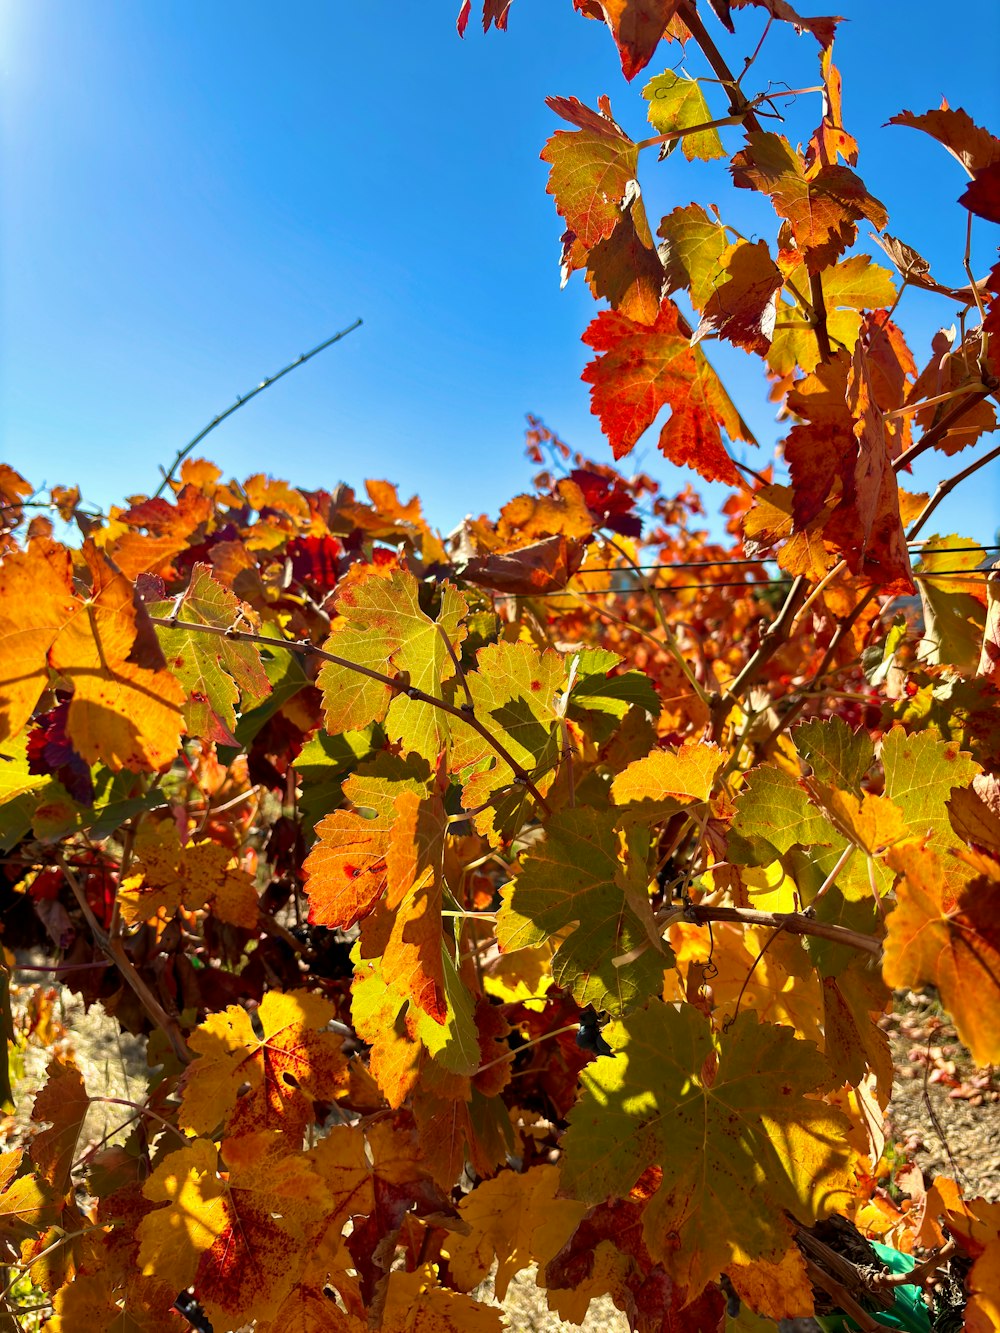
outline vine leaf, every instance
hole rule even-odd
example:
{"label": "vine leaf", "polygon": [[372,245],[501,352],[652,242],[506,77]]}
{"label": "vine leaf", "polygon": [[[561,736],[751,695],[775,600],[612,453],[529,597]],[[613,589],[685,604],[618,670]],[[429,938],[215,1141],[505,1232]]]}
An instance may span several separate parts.
{"label": "vine leaf", "polygon": [[[188,735],[227,745],[235,745],[236,705],[245,713],[260,704],[272,690],[256,644],[190,630],[157,626],[157,635],[167,661],[189,696],[183,710]],[[213,577],[210,565],[195,563],[190,584],[175,612],[178,619],[209,627],[227,628],[235,625],[241,615],[249,619],[249,626],[256,629],[256,619],[231,591]],[[173,601],[149,605],[150,616],[162,617],[175,614]]]}
{"label": "vine leaf", "polygon": [[[546,840],[532,849],[504,902],[497,920],[497,938],[502,950],[536,947],[557,935],[562,936],[551,965],[554,982],[570,990],[578,1003],[620,1015],[658,990],[661,983],[665,949],[659,938],[647,897],[645,869],[631,862],[625,867],[619,858],[619,837],[610,814],[587,809],[561,811],[548,822]],[[641,948],[642,952],[633,960],[616,967],[615,960]]]}
{"label": "vine leaf", "polygon": [[481,1182],[459,1202],[459,1217],[469,1230],[455,1233],[448,1241],[449,1273],[461,1291],[470,1291],[488,1275],[496,1261],[498,1265],[494,1281],[496,1300],[503,1301],[512,1277],[533,1262],[543,1266],[569,1240],[588,1208],[580,1202],[558,1198],[559,1172],[555,1166],[541,1164],[519,1174],[507,1172]]}
{"label": "vine leaf", "polygon": [[785,0],[729,0],[733,7],[739,9],[751,4],[763,9],[775,19],[792,24],[798,34],[807,31],[812,34],[824,49],[828,48],[834,40],[836,25],[843,20],[838,17],[804,17],[797,13],[793,6]]}
{"label": "vine leaf", "polygon": [[[386,1299],[381,1327],[383,1333],[412,1333],[421,1328],[433,1329],[437,1333],[502,1333],[504,1325],[501,1311],[443,1287],[436,1281],[434,1265],[424,1265],[412,1272],[395,1271],[389,1275]],[[358,1323],[357,1333],[366,1333],[367,1325]]]}
{"label": "vine leaf", "polygon": [[41,538],[32,543],[29,551],[9,554],[0,566],[0,740],[16,734],[24,726],[50,679],[50,668],[73,687],[65,730],[75,749],[90,766],[101,761],[113,770],[161,770],[173,760],[179,744],[185,695],[180,683],[167,671],[150,622],[131,585],[89,540],[83,546],[83,557],[92,587],[86,599],[74,591],[72,553],[62,545]]}
{"label": "vine leaf", "polygon": [[874,761],[874,746],[867,732],[860,728],[854,732],[840,717],[822,720],[816,719],[798,726],[792,731],[792,739],[797,751],[804,761],[811,766],[815,777],[818,781],[858,797],[862,794],[861,783]]}
{"label": "vine leaf", "polygon": [[564,1140],[563,1187],[571,1196],[593,1202],[626,1194],[650,1165],[659,1166],[663,1179],[645,1209],[644,1238],[649,1250],[692,1299],[731,1262],[779,1261],[791,1244],[787,1213],[806,1225],[847,1205],[853,1157],[845,1142],[848,1118],[810,1094],[828,1084],[830,1071],[814,1044],[796,1040],[790,1029],[761,1023],[753,1012],[742,1013],[726,1034],[715,1035],[708,1021],[690,1005],[679,1009],[656,1001],[604,1030],[617,1058],[599,1057],[581,1073],[583,1090]]}
{"label": "vine leaf", "polygon": [[318,839],[304,864],[311,922],[329,928],[349,929],[372,911],[385,890],[390,833],[396,814],[396,800],[402,792],[425,793],[430,769],[418,755],[405,759],[382,753],[353,773],[343,784],[343,796],[354,806],[354,810],[335,810],[325,816],[316,827]]}
{"label": "vine leaf", "polygon": [[606,99],[601,99],[601,111],[594,111],[575,98],[548,97],[545,102],[555,113],[578,128],[572,131],[560,130],[550,137],[540,155],[551,167],[547,189],[554,198],[557,210],[583,251],[588,252],[613,234],[622,216],[621,208],[629,186],[637,175],[638,147],[612,118]]}
{"label": "vine leaf", "polygon": [[633,762],[614,778],[611,789],[612,801],[627,812],[628,817],[651,821],[673,813],[687,806],[708,800],[716,777],[724,761],[723,752],[714,744],[687,740],[674,750],[657,750]]}
{"label": "vine leaf", "polygon": [[[549,650],[541,652],[531,644],[501,642],[485,646],[477,655],[477,669],[467,677],[475,715],[505,747],[512,758],[528,773],[539,772],[538,785],[543,794],[549,789],[559,745],[559,720],[558,697],[565,689],[566,666],[559,654]],[[469,811],[493,803],[476,816],[476,828],[493,840],[508,840],[519,829],[529,794],[524,786],[515,784],[516,773],[481,734],[456,720],[450,769],[464,777],[463,803]]]}
{"label": "vine leaf", "polygon": [[885,793],[901,810],[912,838],[929,839],[931,846],[944,847],[955,846],[959,843],[950,823],[946,802],[956,788],[967,787],[982,769],[956,742],[939,740],[930,732],[919,732],[908,736],[901,726],[894,726],[884,738],[880,756],[885,772]]}
{"label": "vine leaf", "polygon": [[691,466],[707,479],[738,483],[738,473],[722,442],[721,426],[731,438],[745,438],[737,415],[700,348],[692,349],[679,327],[677,306],[666,298],[653,325],[639,324],[617,312],[602,311],[584,333],[584,341],[599,354],[583,371],[583,379],[591,385],[592,412],[596,415],[617,459],[628,453],[665,405],[671,406],[671,415],[660,433],[659,448],[677,466]]}
{"label": "vine leaf", "polygon": [[626,79],[630,80],[648,64],[659,42],[664,35],[679,6],[679,0],[576,0],[577,7],[590,17],[603,17],[612,34],[620,55],[622,71]]}
{"label": "vine leaf", "polygon": [[1000,1061],[1000,866],[989,858],[961,857],[910,845],[890,851],[888,863],[901,876],[897,886],[897,905],[889,917],[883,971],[888,986],[917,988],[924,983],[936,986],[961,1038],[979,1066]]}
{"label": "vine leaf", "polygon": [[803,785],[792,774],[769,763],[749,770],[745,777],[745,783],[736,799],[732,833],[749,845],[730,848],[734,856],[751,864],[766,864],[796,845],[808,846],[831,843],[835,833],[826,817],[811,801]]}
{"label": "vine leaf", "polygon": [[921,131],[940,142],[966,168],[970,176],[1000,160],[1000,138],[976,124],[962,108],[950,108],[946,100],[942,99],[941,107],[918,115],[905,110],[890,118],[887,124],[913,128]]}
{"label": "vine leaf", "polygon": [[334,1005],[321,997],[302,990],[287,992],[270,991],[261,1002],[255,1017],[262,1033],[258,1037],[249,1014],[238,1005],[210,1015],[189,1038],[190,1048],[199,1056],[186,1071],[178,1123],[194,1134],[210,1133],[222,1122],[241,1131],[280,1128],[291,1136],[302,1131],[313,1118],[313,1101],[332,1101],[343,1086],[347,1061],[341,1051],[342,1039],[322,1030],[335,1015]]}
{"label": "vine leaf", "polygon": [[705,305],[701,322],[692,339],[695,344],[708,334],[717,334],[748,352],[766,355],[774,332],[777,307],[777,295],[783,284],[783,275],[771,258],[766,242],[760,241],[755,244],[739,240],[722,255],[720,265],[725,281],[718,284]]}
{"label": "vine leaf", "polygon": [[147,821],[141,825],[135,841],[135,860],[120,887],[119,900],[123,919],[129,927],[150,920],[163,911],[169,919],[182,905],[189,910],[208,909],[222,922],[250,929],[257,924],[259,913],[258,899],[252,876],[235,864],[232,849],[209,838],[182,845],[175,823],[171,819],[155,823]]}
{"label": "vine leaf", "polygon": [[36,1171],[57,1196],[64,1196],[70,1187],[72,1166],[77,1156],[77,1144],[91,1103],[82,1078],[73,1058],[56,1054],[49,1060],[46,1071],[46,1082],[35,1098],[31,1118],[35,1124],[49,1123],[49,1127],[36,1134],[29,1145],[29,1156]]}
{"label": "vine leaf", "polygon": [[[467,609],[465,600],[450,583],[440,584],[440,612],[435,621],[419,607],[420,585],[409,571],[371,566],[352,566],[335,593],[336,621],[323,649],[334,655],[383,674],[403,674],[409,685],[440,698],[443,683],[455,676],[455,666],[448,644],[456,653],[465,637],[464,619]],[[389,739],[402,742],[406,749],[434,761],[446,742],[448,733],[446,714],[432,705],[394,692],[390,686],[334,663],[325,662],[317,679],[323,694],[326,728],[331,734],[360,729],[374,722],[382,722]]]}
{"label": "vine leaf", "polygon": [[[663,74],[653,77],[642,90],[642,95],[649,104],[647,112],[648,120],[657,134],[666,134],[708,122],[713,119],[699,81],[667,69]],[[727,156],[718,132],[715,128],[688,134],[666,145],[668,151],[679,143],[684,155],[689,161],[696,159],[707,160]]]}
{"label": "vine leaf", "polygon": [[695,310],[702,311],[712,295],[722,271],[722,259],[728,248],[726,231],[718,220],[712,220],[699,204],[676,208],[662,219],[658,232],[663,241],[659,253],[663,262],[668,294],[678,290],[687,290]]}
{"label": "vine leaf", "polygon": [[887,223],[888,215],[883,205],[868,192],[861,178],[845,166],[824,165],[812,173],[807,173],[803,156],[783,136],[762,130],[747,133],[748,147],[735,155],[730,163],[736,187],[756,190],[768,195],[778,216],[788,219],[809,273],[819,272],[834,262],[856,239],[858,222],[863,216],[881,228]]}
{"label": "vine leaf", "polygon": [[138,1223],[140,1271],[173,1284],[175,1292],[196,1283],[199,1301],[216,1327],[236,1327],[250,1318],[272,1318],[301,1272],[311,1231],[331,1206],[327,1190],[304,1155],[290,1150],[289,1140],[280,1131],[262,1131],[224,1141],[220,1159],[216,1145],[202,1138],[163,1159],[143,1188],[143,1195],[154,1204],[162,1204]]}

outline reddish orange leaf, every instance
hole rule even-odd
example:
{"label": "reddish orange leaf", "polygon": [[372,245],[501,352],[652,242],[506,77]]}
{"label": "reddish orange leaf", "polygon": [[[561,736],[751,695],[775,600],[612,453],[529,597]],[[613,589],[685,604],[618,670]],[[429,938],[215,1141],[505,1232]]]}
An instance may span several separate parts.
{"label": "reddish orange leaf", "polygon": [[781,272],[771,258],[766,242],[760,241],[755,244],[738,240],[721,258],[722,278],[705,305],[701,322],[691,342],[696,343],[710,333],[717,333],[745,351],[765,355],[770,345],[774,329],[778,296],[783,280]]}
{"label": "reddish orange leaf", "polygon": [[937,140],[966,168],[970,176],[1000,160],[1000,138],[974,123],[969,115],[961,108],[951,109],[943,98],[940,108],[920,114],[904,111],[890,118],[888,125],[898,125],[920,130]]}
{"label": "reddish orange leaf", "polygon": [[591,385],[592,410],[599,418],[617,459],[628,453],[665,405],[670,404],[671,416],[661,432],[660,449],[672,463],[691,466],[707,479],[738,483],[738,474],[723,444],[720,425],[730,425],[719,396],[720,387],[711,370],[678,329],[678,310],[672,301],[665,298],[655,325],[647,327],[614,312],[602,311],[584,333],[584,341],[600,355],[585,368],[583,379]]}

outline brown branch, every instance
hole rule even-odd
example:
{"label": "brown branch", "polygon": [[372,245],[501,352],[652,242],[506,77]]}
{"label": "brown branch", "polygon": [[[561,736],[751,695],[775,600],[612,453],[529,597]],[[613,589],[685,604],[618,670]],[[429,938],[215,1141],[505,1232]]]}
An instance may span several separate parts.
{"label": "brown branch", "polygon": [[782,607],[777,616],[762,632],[760,645],[715,707],[713,722],[713,737],[718,739],[726,712],[754,682],[762,669],[786,639],[799,606],[805,595],[807,581],[801,574],[793,581]]}
{"label": "brown branch", "polygon": [[688,0],[683,0],[678,9],[678,15],[687,27],[729,95],[732,115],[741,119],[749,131],[760,131],[762,127],[751,103],[742,94],[738,81],[701,20],[694,5]]}
{"label": "brown branch", "polygon": [[807,1274],[813,1285],[822,1289],[830,1296],[837,1307],[852,1319],[863,1333],[882,1333],[884,1326],[873,1318],[857,1301],[844,1285],[830,1275],[809,1257],[804,1258]]}
{"label": "brown branch", "polygon": [[912,525],[907,535],[908,542],[915,537],[931,514],[948,494],[975,472],[1000,457],[1000,444],[979,459],[949,479],[939,482],[936,490]]}
{"label": "brown branch", "polygon": [[925,433],[918,442],[892,462],[892,468],[896,472],[907,466],[915,459],[931,448],[935,447],[962,417],[970,410],[988,397],[996,385],[990,386],[985,385],[977,389],[970,386],[968,395],[960,400],[932,427]]}
{"label": "brown branch", "polygon": [[81,882],[57,848],[55,856],[87,922],[97,945],[114,963],[124,979],[136,995],[149,1017],[166,1035],[174,1052],[182,1063],[189,1064],[192,1057],[176,1020],[170,1017],[135,968],[120,939],[111,939],[98,921],[89,904]]}
{"label": "brown branch", "polygon": [[314,657],[341,667],[385,685],[396,692],[404,693],[411,699],[426,703],[460,720],[480,735],[512,770],[516,782],[525,786],[545,813],[551,813],[550,807],[528,773],[514,758],[502,743],[468,710],[454,706],[435,696],[410,685],[405,677],[391,676],[327,652],[308,642],[292,641],[250,632],[186,621],[171,617],[151,617],[152,623],[170,629],[181,629],[236,641],[256,643]]}
{"label": "brown branch", "polygon": [[816,936],[868,953],[875,957],[881,956],[882,943],[873,937],[847,928],[819,921],[806,914],[769,912],[746,908],[693,905],[683,911],[682,918],[698,924],[713,922],[728,922],[779,928],[792,934]]}

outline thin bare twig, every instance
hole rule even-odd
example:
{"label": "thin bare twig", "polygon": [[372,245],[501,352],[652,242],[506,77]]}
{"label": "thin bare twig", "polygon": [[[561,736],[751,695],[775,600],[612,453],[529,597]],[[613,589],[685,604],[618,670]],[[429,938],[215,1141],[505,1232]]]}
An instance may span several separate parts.
{"label": "thin bare twig", "polygon": [[359,317],[355,322],[299,357],[275,374],[263,380],[252,390],[244,395],[240,395],[230,407],[211,420],[191,441],[178,451],[168,470],[163,473],[163,478],[152,498],[158,498],[164,493],[181,463],[215,428],[259,394],[285,376],[358,328],[364,322]]}

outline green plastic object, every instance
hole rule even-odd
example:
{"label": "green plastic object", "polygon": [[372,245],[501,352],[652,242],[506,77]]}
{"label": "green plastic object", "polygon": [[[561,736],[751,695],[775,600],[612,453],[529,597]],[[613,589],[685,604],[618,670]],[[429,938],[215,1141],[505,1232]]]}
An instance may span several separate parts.
{"label": "green plastic object", "polygon": [[[921,1288],[914,1285],[903,1285],[896,1288],[894,1306],[889,1310],[871,1311],[871,1319],[888,1328],[902,1330],[906,1333],[932,1333],[930,1313],[922,1298]],[[870,1242],[876,1253],[894,1275],[909,1272],[916,1264],[911,1256],[874,1242]],[[844,1333],[858,1329],[858,1324],[840,1312],[816,1317],[817,1323],[828,1333]]]}

